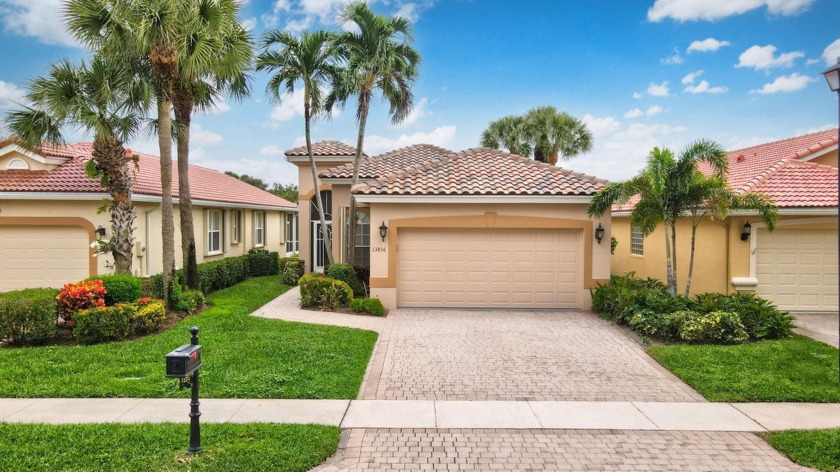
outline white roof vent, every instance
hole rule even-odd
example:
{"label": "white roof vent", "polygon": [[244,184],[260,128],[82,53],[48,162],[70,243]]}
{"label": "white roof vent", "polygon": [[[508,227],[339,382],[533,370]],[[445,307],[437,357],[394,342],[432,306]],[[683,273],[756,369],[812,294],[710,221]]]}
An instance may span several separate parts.
{"label": "white roof vent", "polygon": [[10,160],[7,166],[7,170],[29,170],[30,168],[28,163],[22,159],[18,158],[13,158],[15,159]]}

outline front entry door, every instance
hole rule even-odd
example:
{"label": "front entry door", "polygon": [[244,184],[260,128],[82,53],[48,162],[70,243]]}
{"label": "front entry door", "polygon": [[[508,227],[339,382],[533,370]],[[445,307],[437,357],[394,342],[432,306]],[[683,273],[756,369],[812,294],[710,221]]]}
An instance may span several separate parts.
{"label": "front entry door", "polygon": [[[312,242],[313,252],[312,271],[317,272],[323,272],[327,261],[326,254],[326,249],[322,235],[321,226],[320,221],[312,221]],[[331,221],[327,220],[326,223],[328,233],[332,240],[332,230]]]}

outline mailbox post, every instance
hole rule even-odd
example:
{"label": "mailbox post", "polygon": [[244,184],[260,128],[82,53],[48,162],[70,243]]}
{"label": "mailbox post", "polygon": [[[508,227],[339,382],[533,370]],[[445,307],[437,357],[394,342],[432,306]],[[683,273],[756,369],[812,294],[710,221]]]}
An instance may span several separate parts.
{"label": "mailbox post", "polygon": [[190,443],[187,453],[192,454],[199,453],[202,449],[200,436],[199,385],[199,370],[202,364],[201,355],[202,346],[198,344],[198,327],[190,327],[191,339],[190,344],[183,345],[166,355],[166,377],[179,379],[179,388],[191,387],[190,418]]}

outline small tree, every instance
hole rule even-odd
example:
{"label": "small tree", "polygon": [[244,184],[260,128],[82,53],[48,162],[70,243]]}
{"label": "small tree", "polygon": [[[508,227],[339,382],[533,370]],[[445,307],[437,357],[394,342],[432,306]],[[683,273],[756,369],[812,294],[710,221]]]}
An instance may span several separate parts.
{"label": "small tree", "polygon": [[594,138],[584,122],[564,112],[558,112],[556,108],[551,106],[533,108],[524,115],[510,115],[492,122],[482,134],[481,145],[496,149],[506,149],[511,153],[533,158],[538,161],[555,165],[560,159],[567,160],[581,153],[591,150]]}
{"label": "small tree", "polygon": [[533,141],[526,127],[526,122],[524,116],[518,115],[509,115],[492,122],[488,126],[482,134],[481,142],[481,146],[496,149],[507,149],[509,153],[525,156],[531,156],[533,147]]}

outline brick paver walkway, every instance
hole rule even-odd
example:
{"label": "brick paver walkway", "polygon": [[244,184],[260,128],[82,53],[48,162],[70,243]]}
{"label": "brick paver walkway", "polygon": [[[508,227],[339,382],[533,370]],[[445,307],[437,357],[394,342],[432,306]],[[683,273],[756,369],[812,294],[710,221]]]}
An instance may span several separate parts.
{"label": "brick paver walkway", "polygon": [[300,308],[300,287],[295,287],[252,313],[255,316],[292,321],[357,328],[382,332],[386,323],[386,319],[372,316],[338,313],[325,311],[305,310]]}
{"label": "brick paver walkway", "polygon": [[432,310],[398,309],[388,315],[392,325],[389,333],[380,338],[361,398],[391,400],[508,400],[587,401],[704,401],[701,396],[656,363],[620,329],[587,312]]}
{"label": "brick paver walkway", "polygon": [[320,472],[382,472],[396,470],[494,470],[527,471],[545,470],[578,471],[790,471],[812,470],[794,464],[776,451],[754,434],[727,432],[670,432],[590,430],[489,430],[357,429],[344,433],[343,443],[335,461],[314,469]]}

